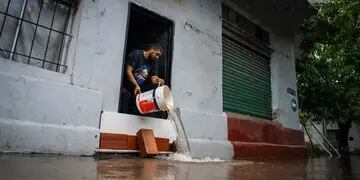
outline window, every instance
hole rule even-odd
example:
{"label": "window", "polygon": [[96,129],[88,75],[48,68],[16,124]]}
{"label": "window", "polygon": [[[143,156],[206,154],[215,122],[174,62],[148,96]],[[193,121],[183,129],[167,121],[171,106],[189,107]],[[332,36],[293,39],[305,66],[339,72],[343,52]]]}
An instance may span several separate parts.
{"label": "window", "polygon": [[58,72],[65,72],[67,67],[65,60],[65,56],[71,37],[69,33],[71,28],[70,26],[74,9],[74,1],[66,0],[0,0],[0,57],[14,61],[23,63]]}

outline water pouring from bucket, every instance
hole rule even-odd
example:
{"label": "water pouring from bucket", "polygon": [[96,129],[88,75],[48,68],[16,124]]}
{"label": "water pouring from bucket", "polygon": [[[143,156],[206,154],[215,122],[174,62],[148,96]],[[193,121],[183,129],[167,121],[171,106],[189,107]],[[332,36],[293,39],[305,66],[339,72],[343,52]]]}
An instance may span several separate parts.
{"label": "water pouring from bucket", "polygon": [[182,122],[179,116],[174,109],[173,102],[173,97],[170,88],[166,85],[160,86],[154,89],[137,95],[136,100],[136,104],[138,109],[141,114],[145,114],[150,113],[161,111],[168,111],[168,119],[170,119],[175,126],[177,134],[176,146],[178,153],[180,153],[191,158],[190,155],[189,145]]}

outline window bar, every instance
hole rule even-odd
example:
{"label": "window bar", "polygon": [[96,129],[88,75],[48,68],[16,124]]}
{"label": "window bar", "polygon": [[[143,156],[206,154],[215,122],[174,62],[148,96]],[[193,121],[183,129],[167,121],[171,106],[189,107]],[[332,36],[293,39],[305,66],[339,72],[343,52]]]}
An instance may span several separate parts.
{"label": "window bar", "polygon": [[43,4],[44,0],[42,0],[40,5],[39,12],[37,17],[37,21],[36,21],[34,33],[31,44],[30,48],[30,52],[27,64],[30,64],[30,62],[32,54],[33,47],[37,31],[37,30],[39,23],[42,10],[43,6]]}
{"label": "window bar", "polygon": [[[59,55],[56,66],[56,72],[60,71],[59,70],[59,66],[62,55],[64,40],[65,42],[65,36],[66,35],[62,34],[62,38],[60,46],[60,50]],[[65,21],[66,25],[65,23],[63,31],[65,33],[69,23],[69,20],[71,12],[71,6],[67,6],[68,10],[68,11]]]}
{"label": "window bar", "polygon": [[[48,63],[56,65],[56,63],[54,62],[49,61],[42,59],[34,57],[30,57],[35,60],[42,61],[43,62],[44,61]],[[19,55],[24,57],[28,57],[30,56],[19,53],[14,52],[15,55]],[[0,48],[0,50],[6,52],[10,53],[12,51],[8,50],[7,50]],[[58,66],[62,66],[67,67],[65,65],[61,65],[61,64]]]}
{"label": "window bar", "polygon": [[[74,21],[74,17],[72,16],[75,12],[74,4],[71,4],[70,15],[70,16],[67,23],[68,23],[67,26],[68,26],[66,30],[69,34],[72,34],[73,23]],[[72,36],[65,33],[64,32],[65,38],[64,44],[63,46],[63,50],[62,54],[65,55],[67,55],[72,38]],[[63,69],[58,69],[60,70],[58,71],[62,70],[63,74],[66,71],[68,66],[66,65],[67,61],[66,56],[62,56],[64,57],[61,57],[60,64],[63,65]],[[67,39],[69,41],[66,41],[66,37]]]}
{"label": "window bar", "polygon": [[2,34],[5,24],[8,12],[11,0],[9,0],[6,8],[6,12],[2,14],[4,14],[4,17],[0,31],[0,40],[2,35]]}
{"label": "window bar", "polygon": [[[50,30],[47,41],[45,51],[44,60],[46,60],[47,53],[50,39],[51,37],[51,33],[52,31]],[[55,1],[55,5],[54,12],[52,18],[51,24],[51,28],[52,30],[53,26],[54,21],[57,8],[57,5],[58,1]],[[43,61],[42,67],[43,69],[45,65],[45,61]]]}
{"label": "window bar", "polygon": [[[49,30],[62,34],[64,34],[71,37],[71,36],[70,34],[64,33],[55,29],[44,26],[40,24],[38,24],[38,26],[43,28]],[[0,11],[0,14],[4,14],[5,15],[19,20],[21,18],[12,15],[10,14],[5,13]],[[25,22],[35,25],[37,24],[28,20],[24,19],[21,21]]]}
{"label": "window bar", "polygon": [[18,40],[19,32],[20,34],[20,29],[22,25],[22,21],[24,14],[26,6],[28,1],[26,0],[23,1],[23,2],[21,11],[17,26],[17,28],[15,34],[14,40],[12,46],[10,55],[9,60],[13,60],[13,56],[15,51]]}

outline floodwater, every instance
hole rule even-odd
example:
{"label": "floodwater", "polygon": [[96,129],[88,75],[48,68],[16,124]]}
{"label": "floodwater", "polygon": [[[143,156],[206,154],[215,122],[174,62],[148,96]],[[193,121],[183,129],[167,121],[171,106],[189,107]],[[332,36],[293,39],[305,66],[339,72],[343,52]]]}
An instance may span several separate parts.
{"label": "floodwater", "polygon": [[66,180],[79,179],[144,179],[148,180],[155,179],[168,179],[173,180],[192,179],[196,180],[203,179],[241,179],[245,180],[250,179],[272,179],[277,180],[288,179],[292,179],[296,180],[301,179],[328,179],[332,180],[339,179],[360,179],[360,159],[357,155],[347,159],[336,159],[318,158],[312,159],[257,161],[239,161],[217,162],[182,162],[154,159],[142,159],[134,157],[114,156],[104,156],[100,158],[86,157],[59,156],[39,155],[0,155],[0,180],[26,179],[43,180],[56,179],[62,179]]}

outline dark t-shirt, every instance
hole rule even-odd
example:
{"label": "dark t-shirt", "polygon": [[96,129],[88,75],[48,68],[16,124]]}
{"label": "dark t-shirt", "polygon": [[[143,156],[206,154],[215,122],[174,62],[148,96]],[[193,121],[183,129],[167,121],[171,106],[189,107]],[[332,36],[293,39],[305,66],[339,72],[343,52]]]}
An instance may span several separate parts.
{"label": "dark t-shirt", "polygon": [[157,61],[154,61],[149,59],[145,59],[143,50],[133,50],[127,57],[125,62],[124,75],[125,73],[124,84],[124,88],[128,90],[129,92],[133,94],[134,88],[132,84],[129,80],[126,73],[126,65],[127,65],[131,66],[134,70],[133,71],[133,75],[137,83],[140,87],[142,92],[144,92],[152,88],[151,85],[151,76],[157,76],[158,74],[158,65]]}

